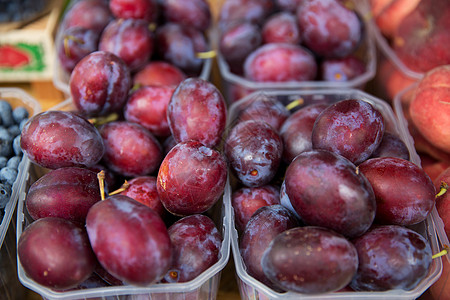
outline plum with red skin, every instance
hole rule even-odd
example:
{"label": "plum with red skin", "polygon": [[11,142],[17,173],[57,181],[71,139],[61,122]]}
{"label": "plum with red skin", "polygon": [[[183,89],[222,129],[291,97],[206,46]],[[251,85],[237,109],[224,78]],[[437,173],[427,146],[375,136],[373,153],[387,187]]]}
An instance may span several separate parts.
{"label": "plum with red skin", "polygon": [[428,241],[418,233],[406,227],[395,225],[386,225],[373,228],[362,236],[352,241],[355,246],[358,253],[359,261],[358,270],[350,285],[355,291],[383,291],[395,289],[411,290],[415,288],[420,281],[427,276],[432,259],[431,248]]}
{"label": "plum with red skin", "polygon": [[326,227],[349,238],[353,238],[361,235],[369,229],[375,219],[376,203],[374,192],[368,180],[357,170],[355,165],[342,156],[326,150],[311,150],[300,154],[293,160],[287,169],[285,178],[286,192],[293,207],[304,223],[308,225]]}
{"label": "plum with red skin", "polygon": [[320,0],[303,1],[298,7],[296,13],[299,27],[303,44],[318,56],[323,57],[344,57],[354,52],[359,45],[363,37],[363,30],[361,21],[356,12],[345,7],[341,1],[337,0],[322,1]]}
{"label": "plum with red skin", "polygon": [[191,140],[199,141],[208,147],[215,147],[221,142],[223,133],[226,125],[227,110],[224,98],[221,93],[212,83],[200,78],[191,77],[186,79],[177,86],[169,102],[167,109],[167,118],[170,131],[177,142],[181,142]]}
{"label": "plum with red skin", "polygon": [[296,13],[297,7],[305,0],[276,0],[274,1],[277,7],[282,11],[287,11],[292,13]]}
{"label": "plum with red skin", "polygon": [[260,281],[270,287],[276,289],[278,289],[266,276],[263,271],[261,263],[262,257],[265,251],[269,246],[270,242],[279,234],[291,228],[299,226],[299,223],[294,214],[287,209],[280,205],[271,205],[262,207],[256,210],[245,227],[240,239],[239,250],[247,271],[249,275]]}
{"label": "plum with red skin", "polygon": [[284,290],[307,294],[317,294],[337,291],[343,288],[349,284],[356,273],[358,266],[358,257],[356,249],[352,243],[343,236],[329,229],[315,226],[306,226],[304,227],[297,227],[289,229],[277,235],[269,245],[262,258],[262,268],[266,276],[277,286]]}
{"label": "plum with red skin", "polygon": [[50,110],[38,114],[29,119],[22,129],[20,143],[21,148],[24,154],[34,163],[40,166],[51,169],[56,169],[62,167],[89,167],[98,163],[105,153],[105,147],[102,139],[96,127],[85,119],[74,113],[61,111],[54,111]]}
{"label": "plum with red skin", "polygon": [[140,176],[152,174],[153,172],[157,171],[163,157],[162,152],[162,148],[158,140],[146,129],[142,126],[138,124],[126,121],[114,121],[105,124],[99,127],[99,131],[102,137],[105,147],[105,153],[101,161],[107,166],[115,172],[124,176]]}
{"label": "plum with red skin", "polygon": [[220,249],[222,245],[222,237],[212,219],[205,215],[200,214],[196,214],[184,217],[172,224],[168,229],[168,231],[173,249],[173,260],[169,270],[163,279],[168,282],[186,282],[194,279],[199,275],[217,262],[220,257]]}
{"label": "plum with red skin", "polygon": [[153,33],[150,31],[148,22],[143,20],[131,19],[114,19],[105,28],[100,37],[98,48],[102,51],[106,51],[114,54],[121,58],[132,72],[137,70],[144,66],[149,60],[153,54],[154,42]]}
{"label": "plum with red skin", "polygon": [[108,2],[104,0],[81,0],[74,3],[68,10],[63,20],[62,27],[60,27],[64,30],[73,27],[80,27],[93,30],[100,34],[107,25],[113,18],[108,6]]}
{"label": "plum with red skin", "polygon": [[173,22],[178,23],[185,27],[190,27],[195,28],[201,32],[205,32],[209,28],[212,23],[212,18],[211,11],[209,6],[209,2],[205,0],[166,0],[162,2],[162,13],[167,23],[168,22]]}
{"label": "plum with red skin", "polygon": [[35,221],[25,228],[18,241],[17,248],[17,252],[18,258],[26,274],[34,281],[46,287],[54,289],[67,289],[75,287],[88,278],[93,272],[97,262],[94,254],[91,248],[87,234],[83,227],[71,221],[65,219],[53,217],[46,217]]}
{"label": "plum with red skin", "polygon": [[168,270],[172,260],[172,252],[170,240],[165,223],[157,213],[147,206],[125,195],[113,195],[97,203],[89,210],[86,220],[86,228],[92,248],[98,260],[103,267],[116,278],[126,283],[141,286],[145,286],[160,280]]}
{"label": "plum with red skin", "polygon": [[84,224],[87,213],[92,205],[101,200],[97,174],[85,168],[71,167],[54,169],[41,177],[30,186],[25,201],[25,205],[30,216],[35,220],[46,217],[57,217]]}
{"label": "plum with red skin", "polygon": [[237,122],[243,122],[249,120],[253,120],[264,121],[274,128],[275,130],[279,131],[281,127],[286,120],[290,115],[289,111],[276,97],[272,97],[262,94],[256,94],[253,98],[248,100],[245,104],[241,106],[239,110]]}
{"label": "plum with red skin", "polygon": [[302,81],[310,81],[315,79],[317,71],[317,64],[315,59],[309,50],[299,45],[288,44],[284,43],[270,43],[261,46],[248,55],[244,63],[244,77],[250,80],[258,82],[279,82]]}
{"label": "plum with red skin", "polygon": [[157,19],[159,11],[158,4],[157,0],[135,0],[131,1],[127,0],[109,0],[109,9],[116,19],[140,19],[144,20],[148,22],[155,22]]}
{"label": "plum with red skin", "polygon": [[165,86],[143,86],[130,95],[124,108],[124,117],[126,121],[137,123],[141,125],[151,132],[154,135],[158,137],[168,137],[171,133],[167,117],[167,108],[176,86],[163,85]]}
{"label": "plum with red skin", "polygon": [[131,87],[131,78],[130,71],[122,59],[112,53],[103,51],[95,51],[84,57],[75,67],[70,76],[69,85],[73,103],[77,110],[82,114],[92,116],[106,115],[112,112],[118,112],[122,110],[127,100],[128,93]]}
{"label": "plum with red skin", "polygon": [[263,43],[281,43],[296,44],[300,44],[301,40],[301,36],[295,15],[289,12],[282,11],[272,15],[266,20],[261,29],[261,32]]}
{"label": "plum with red skin", "polygon": [[248,187],[254,187],[266,185],[274,178],[280,165],[283,149],[283,144],[280,136],[277,131],[264,121],[249,120],[244,122],[240,122],[232,128],[225,140],[224,153],[228,161],[231,170],[239,180],[243,184]]}
{"label": "plum with red skin", "polygon": [[404,159],[409,161],[410,156],[409,151],[406,145],[402,139],[396,135],[392,133],[386,131],[384,134],[381,142],[377,149],[372,153],[372,158],[377,157],[396,157]]}
{"label": "plum with red skin", "polygon": [[163,146],[164,157],[167,154],[177,143],[172,135],[169,135],[164,141],[162,146]]}
{"label": "plum with red skin", "polygon": [[76,65],[82,58],[98,49],[99,33],[91,29],[80,27],[72,27],[63,31],[61,38],[57,39],[55,47],[57,52],[59,62],[62,68],[69,73],[72,72]]}
{"label": "plum with red skin", "polygon": [[380,158],[371,158],[362,163],[358,167],[360,172],[367,178],[371,185],[375,194],[377,205],[376,222],[381,224],[412,225],[424,221],[431,211],[435,202],[435,188],[429,176],[419,167],[410,161],[399,158],[391,157],[382,157]]}
{"label": "plum with red skin", "polygon": [[269,0],[226,0],[222,5],[219,14],[219,25],[229,24],[235,21],[248,21],[255,24],[262,24],[266,18],[270,15],[274,8],[273,2]]}
{"label": "plum with red skin", "polygon": [[366,65],[364,61],[353,55],[350,55],[343,58],[336,58],[324,59],[320,64],[320,72],[322,80],[326,81],[335,82],[343,82],[351,80],[356,78],[361,75],[365,73],[366,69]]}
{"label": "plum with red skin", "polygon": [[123,191],[119,194],[127,196],[149,207],[159,214],[163,218],[165,210],[161,202],[157,191],[156,184],[157,180],[155,176],[139,176],[135,177],[128,181],[129,186]]}
{"label": "plum with red skin", "polygon": [[306,151],[312,150],[312,140],[311,140],[314,123],[317,117],[324,109],[328,107],[328,104],[320,103],[316,103],[301,108],[289,116],[283,124],[280,130],[280,135],[283,140],[284,149],[283,154],[283,160],[288,163],[289,163],[299,154]]}
{"label": "plum with red skin", "polygon": [[198,76],[203,65],[203,60],[197,56],[197,53],[208,51],[208,47],[206,39],[202,32],[192,27],[184,27],[178,23],[168,22],[156,28],[155,42],[158,46],[155,50],[160,60],[164,60],[176,66],[189,76]]}
{"label": "plum with red skin", "polygon": [[242,74],[243,70],[243,64],[247,56],[259,47],[262,43],[261,31],[259,26],[248,21],[241,21],[237,22],[234,22],[224,27],[220,34],[219,43],[219,47],[220,53],[229,66],[230,70],[234,73],[238,74]]}
{"label": "plum with red skin", "polygon": [[341,155],[345,157],[355,164],[358,164],[369,158],[378,147],[381,142],[385,129],[385,124],[383,115],[372,105],[366,101],[355,99],[345,99],[337,102],[331,105],[320,113],[315,122],[312,133],[312,143],[313,149],[321,149],[331,151]]}
{"label": "plum with red skin", "polygon": [[242,187],[236,190],[232,194],[231,199],[231,203],[234,211],[236,226],[239,230],[244,230],[246,225],[252,216],[260,207],[278,204],[280,204],[280,194],[279,189],[272,185],[267,185],[259,187]]}
{"label": "plum with red skin", "polygon": [[174,65],[164,61],[150,61],[141,69],[136,72],[133,76],[133,86],[159,86],[163,85],[176,86],[183,81],[186,77],[183,71]]}
{"label": "plum with red skin", "polygon": [[226,162],[221,153],[204,145],[200,142],[191,140],[186,142],[181,142],[174,146],[165,157],[161,164],[157,177],[157,190],[162,203],[167,210],[174,215],[183,216],[202,213],[208,210],[217,202],[224,192],[227,174],[227,167]]}

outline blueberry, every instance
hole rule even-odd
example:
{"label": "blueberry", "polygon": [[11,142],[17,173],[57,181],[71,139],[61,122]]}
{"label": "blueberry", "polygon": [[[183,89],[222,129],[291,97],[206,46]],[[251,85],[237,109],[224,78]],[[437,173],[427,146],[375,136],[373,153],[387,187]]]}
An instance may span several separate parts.
{"label": "blueberry", "polygon": [[7,129],[12,136],[14,137],[18,136],[21,132],[20,127],[19,129],[19,125],[15,124],[13,125],[12,125]]}
{"label": "blueberry", "polygon": [[19,125],[20,130],[22,131],[24,126],[25,126],[26,122],[27,124],[28,119],[25,119],[21,121]]}
{"label": "blueberry", "polygon": [[10,158],[7,163],[6,166],[7,167],[13,168],[17,170],[19,166],[20,162],[22,158],[21,156],[14,156]]}
{"label": "blueberry", "polygon": [[8,158],[4,156],[0,156],[0,169],[6,166],[8,159]]}
{"label": "blueberry", "polygon": [[3,167],[5,168],[0,169],[0,181],[5,182],[11,185],[13,185],[13,184],[16,179],[18,172],[16,169],[8,167]]}
{"label": "blueberry", "polygon": [[2,121],[3,126],[8,127],[14,124],[14,120],[12,114],[12,108],[10,104],[10,103],[5,100],[0,100],[0,117]]}
{"label": "blueberry", "polygon": [[12,145],[13,151],[16,156],[22,156],[23,152],[21,148],[20,141],[20,135],[19,135],[15,137],[12,143]]}
{"label": "blueberry", "polygon": [[18,106],[20,107],[16,107],[12,112],[13,118],[16,124],[20,124],[21,122],[29,117],[29,114],[26,108],[22,106]]}
{"label": "blueberry", "polygon": [[10,185],[6,183],[0,183],[0,208],[4,209],[9,201],[10,200],[11,192],[11,185]]}
{"label": "blueberry", "polygon": [[0,127],[0,156],[4,156],[8,157],[12,155],[12,142],[14,137],[12,136],[11,135],[8,130],[3,127]]}

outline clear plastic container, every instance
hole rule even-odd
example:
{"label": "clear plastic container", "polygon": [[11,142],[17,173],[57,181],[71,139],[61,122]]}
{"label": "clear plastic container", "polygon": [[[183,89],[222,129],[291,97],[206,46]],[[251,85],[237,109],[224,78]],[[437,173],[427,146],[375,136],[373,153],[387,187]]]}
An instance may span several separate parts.
{"label": "clear plastic container", "polygon": [[[52,78],[54,86],[59,90],[64,93],[65,96],[70,97],[70,89],[69,85],[70,77],[70,73],[63,69],[57,56],[55,52],[54,58],[53,69],[53,78]],[[201,72],[198,77],[206,80],[210,79],[212,64],[212,58],[205,58]],[[58,26],[58,28],[55,39],[55,46],[59,44],[61,40],[62,36],[62,32],[61,28],[62,22]],[[76,0],[71,0],[66,11],[78,1]]]}
{"label": "clear plastic container", "polygon": [[[442,260],[439,258],[433,260],[428,274],[414,289],[409,291],[399,290],[393,290],[382,292],[340,292],[316,295],[308,295],[291,292],[281,293],[275,291],[254,278],[247,273],[246,268],[239,251],[239,238],[238,230],[232,225],[231,240],[232,249],[241,299],[359,299],[416,299],[430,287],[439,277],[442,271]],[[228,124],[232,124],[236,118],[240,107],[244,107],[250,103],[258,93],[263,93],[270,97],[274,97],[284,103],[299,99],[303,99],[303,105],[325,101],[330,104],[345,99],[360,99],[368,102],[381,112],[384,117],[386,125],[390,132],[396,133],[406,144],[410,153],[411,161],[417,164],[420,163],[409,133],[405,125],[402,120],[397,119],[390,105],[386,102],[357,89],[321,89],[323,90],[269,91],[265,91],[255,92],[240,100],[230,106]],[[411,227],[422,235],[429,241],[433,254],[438,253],[440,249],[437,235],[436,214],[432,212],[425,221]],[[234,226],[234,215],[232,210],[232,223]],[[225,201],[232,201],[228,197]]]}
{"label": "clear plastic container", "polygon": [[[207,214],[211,216],[223,238],[221,247],[219,260],[213,265],[202,273],[196,278],[188,282],[182,283],[160,283],[151,285],[147,287],[139,287],[130,285],[126,286],[114,286],[59,292],[40,285],[27,276],[22,266],[18,261],[18,276],[23,285],[36,292],[46,299],[134,299],[145,300],[162,299],[166,300],[175,299],[216,299],[222,270],[226,265],[229,259],[230,253],[231,211],[229,201],[219,201]],[[32,183],[45,173],[46,169],[39,167],[31,162],[25,156],[26,164],[30,165],[28,171],[21,187],[17,207],[17,241],[25,228],[32,220],[26,211],[24,204],[26,194]],[[53,110],[69,110],[73,109],[70,98],[51,109]],[[230,190],[228,183],[224,192],[223,199],[229,199]]]}
{"label": "clear plastic container", "polygon": [[[16,223],[11,221],[14,215],[20,191],[21,186],[24,180],[25,175],[28,171],[28,165],[23,157],[19,165],[17,178],[12,187],[11,197],[5,208],[5,213],[0,224],[0,298],[10,300],[17,299],[21,299],[25,290],[17,278],[17,266],[15,254],[16,250]],[[25,107],[29,113],[29,117],[41,111],[40,104],[34,99],[21,89],[15,88],[0,88],[0,99],[5,99],[11,104],[13,108],[20,106]]]}
{"label": "clear plastic container", "polygon": [[[416,80],[422,78],[424,75],[424,73],[420,73],[412,70],[404,64],[402,60],[396,54],[386,38],[380,31],[378,27],[372,18],[368,18],[367,23],[368,28],[371,35],[372,35],[377,47],[381,50],[382,54],[388,58],[395,66],[398,69],[404,74],[409,77]],[[364,16],[371,16],[370,9],[370,5],[369,0],[364,0],[360,1],[357,1],[357,6]]]}
{"label": "clear plastic container", "polygon": [[[270,82],[258,82],[247,79],[244,76],[238,75],[230,71],[230,67],[221,54],[219,50],[219,29],[215,28],[214,34],[212,36],[214,46],[217,52],[217,61],[220,73],[222,77],[222,84],[224,92],[228,99],[233,101],[238,99],[233,97],[234,91],[232,89],[241,88],[249,92],[259,90],[271,90],[273,89],[282,90],[330,88],[361,88],[376,75],[376,50],[375,43],[370,34],[366,34],[363,41],[354,54],[365,62],[366,68],[364,73],[348,81],[335,82],[319,80],[311,81]],[[351,3],[359,1],[351,1]]]}
{"label": "clear plastic container", "polygon": [[[394,110],[399,119],[401,124],[403,124],[402,129],[406,132],[408,129],[408,122],[405,113],[408,109],[408,105],[414,92],[418,85],[418,83],[415,83],[403,90],[395,96],[393,104]],[[444,224],[435,207],[432,212],[432,214],[436,227],[436,231],[442,248],[449,249],[450,245],[449,239],[445,232]],[[420,157],[414,152],[414,161],[420,164]],[[409,135],[408,135],[409,143],[414,144],[413,138]],[[448,260],[450,264],[450,251],[446,256],[447,260]]]}

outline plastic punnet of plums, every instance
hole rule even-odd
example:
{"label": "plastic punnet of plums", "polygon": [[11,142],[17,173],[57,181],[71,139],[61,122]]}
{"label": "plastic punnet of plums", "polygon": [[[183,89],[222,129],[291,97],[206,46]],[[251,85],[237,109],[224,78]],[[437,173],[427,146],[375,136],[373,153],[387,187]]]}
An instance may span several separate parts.
{"label": "plastic punnet of plums", "polygon": [[409,290],[414,289],[421,280],[427,275],[432,259],[431,247],[426,239],[418,233],[405,227],[396,225],[385,225],[373,228],[360,237],[353,241],[358,253],[359,261],[358,270],[350,285],[355,291],[384,291],[394,289],[400,289]]}
{"label": "plastic punnet of plums", "polygon": [[358,255],[355,247],[351,242],[341,235],[331,230],[325,228],[312,226],[291,228],[277,235],[270,244],[264,253],[262,259],[262,268],[266,276],[276,285],[285,290],[308,294],[315,294],[331,292],[339,290],[343,288],[349,284],[356,273],[358,266]]}
{"label": "plastic punnet of plums", "polygon": [[98,163],[105,153],[105,147],[101,136],[95,126],[86,119],[72,112],[58,111],[52,111],[50,110],[36,115],[29,119],[23,128],[21,134],[20,145],[25,155],[34,163],[40,166],[51,169],[56,169],[62,167],[90,167]]}
{"label": "plastic punnet of plums", "polygon": [[356,99],[347,99],[332,104],[318,115],[314,124],[312,135],[312,141],[313,149],[324,149],[344,156],[356,165],[369,158],[378,147],[381,142],[385,129],[385,125],[383,115],[369,103],[365,101]]}

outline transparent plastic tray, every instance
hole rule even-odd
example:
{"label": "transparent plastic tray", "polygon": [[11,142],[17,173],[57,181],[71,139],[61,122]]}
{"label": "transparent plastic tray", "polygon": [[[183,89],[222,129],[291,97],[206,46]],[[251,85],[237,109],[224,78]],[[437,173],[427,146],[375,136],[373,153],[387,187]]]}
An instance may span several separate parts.
{"label": "transparent plastic tray", "polygon": [[[291,292],[279,293],[268,287],[248,274],[246,268],[239,251],[239,239],[238,232],[234,224],[234,214],[232,210],[232,225],[231,240],[232,250],[240,293],[242,299],[361,299],[416,299],[438,279],[442,271],[442,260],[439,258],[433,260],[428,274],[414,289],[409,291],[401,290],[393,290],[382,292],[339,292],[316,295],[308,295]],[[412,162],[419,164],[420,162],[414,148],[411,137],[404,123],[398,120],[388,103],[357,89],[325,89],[327,90],[289,91],[265,91],[255,92],[243,98],[230,106],[228,124],[232,124],[241,106],[246,105],[253,99],[256,94],[261,93],[275,97],[284,103],[298,99],[303,99],[305,105],[313,103],[326,101],[331,104],[340,100],[349,99],[360,99],[369,102],[382,113],[386,122],[386,126],[390,131],[399,135],[408,147]],[[422,235],[429,241],[433,254],[438,253],[440,250],[438,239],[436,232],[436,213],[431,213],[425,221],[411,227]]]}
{"label": "transparent plastic tray", "polygon": [[[25,290],[18,280],[17,275],[17,266],[15,253],[16,251],[16,224],[12,221],[17,203],[20,190],[25,175],[28,171],[28,165],[23,158],[19,165],[17,178],[12,187],[11,197],[5,208],[5,213],[0,224],[0,298],[10,300],[20,299],[23,297]],[[40,104],[23,90],[16,88],[0,88],[0,99],[5,99],[11,104],[13,108],[20,106],[25,107],[28,111],[30,117],[35,114],[41,111]]]}
{"label": "transparent plastic tray", "polygon": [[[394,110],[400,121],[404,126],[404,130],[408,131],[408,122],[405,116],[405,110],[408,109],[408,103],[412,94],[417,87],[418,83],[415,83],[400,92],[395,96],[393,104]],[[450,245],[449,239],[445,232],[444,224],[435,207],[432,212],[432,214],[436,227],[436,231],[440,242],[443,249],[444,248],[449,249]],[[416,152],[414,158],[420,165],[420,159]],[[409,135],[408,137],[411,144],[415,144],[413,138]],[[446,256],[446,257],[450,264],[450,252]]]}
{"label": "transparent plastic tray", "polygon": [[[65,96],[70,97],[70,89],[69,85],[70,77],[70,73],[63,69],[56,54],[54,55],[53,72],[53,76],[52,78],[54,86],[59,90],[64,93]],[[198,77],[205,80],[209,80],[210,79],[212,64],[212,58],[205,58],[203,64],[202,69]],[[58,27],[55,39],[55,46],[58,45],[62,37],[62,23],[64,19],[62,17],[62,22],[58,26]],[[72,0],[68,5],[67,11],[72,5],[78,1],[76,0]],[[206,36],[209,37],[209,34]]]}
{"label": "transparent plastic tray", "polygon": [[[231,92],[229,91],[233,85],[236,85],[250,91],[263,90],[287,90],[313,88],[319,89],[320,88],[361,88],[376,75],[376,50],[375,43],[366,28],[366,33],[362,42],[354,54],[366,63],[366,71],[362,74],[348,81],[337,82],[325,81],[321,80],[309,81],[274,82],[258,82],[247,79],[230,71],[230,67],[221,54],[219,50],[219,29],[216,27],[212,36],[212,41],[217,52],[217,60],[220,73],[222,77],[222,84],[227,95],[229,96]],[[358,6],[355,6],[357,12],[359,12]],[[364,15],[360,13],[360,14],[364,20]],[[350,2],[359,2],[354,0]]]}
{"label": "transparent plastic tray", "polygon": [[[223,238],[221,247],[219,260],[213,265],[202,273],[196,278],[188,282],[182,283],[161,283],[153,284],[147,287],[141,287],[129,285],[121,286],[114,286],[76,290],[60,292],[47,288],[37,283],[26,275],[22,266],[18,260],[18,276],[23,285],[36,292],[46,299],[89,299],[93,298],[100,299],[134,299],[145,300],[162,299],[166,300],[177,299],[197,299],[202,300],[216,299],[222,270],[226,265],[229,259],[230,253],[231,211],[230,201],[223,200],[219,202],[207,213],[214,221]],[[26,164],[29,164],[29,171],[25,176],[23,183],[20,188],[19,198],[17,208],[17,241],[25,228],[32,220],[27,213],[24,204],[26,194],[32,183],[45,173],[46,169],[41,168],[32,163],[25,157]],[[69,110],[73,108],[71,104],[71,98],[52,108],[52,110]],[[228,199],[230,196],[230,191],[229,184],[227,184],[224,192],[223,199]]]}

